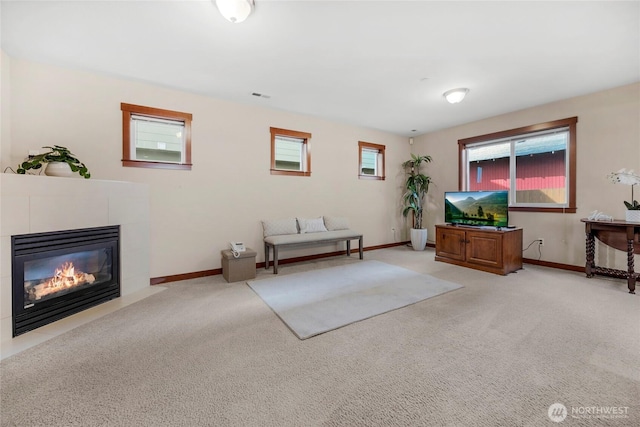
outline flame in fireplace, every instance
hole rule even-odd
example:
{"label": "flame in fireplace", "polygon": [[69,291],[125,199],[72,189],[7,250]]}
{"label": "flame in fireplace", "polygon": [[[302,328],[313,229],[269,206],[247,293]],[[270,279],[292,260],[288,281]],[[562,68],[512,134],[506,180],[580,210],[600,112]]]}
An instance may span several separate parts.
{"label": "flame in fireplace", "polygon": [[84,280],[85,273],[81,272],[77,274],[75,272],[75,267],[72,262],[65,262],[60,268],[56,268],[54,277],[46,283],[46,287],[51,288],[51,287],[58,288],[67,288],[75,286],[79,283]]}
{"label": "flame in fireplace", "polygon": [[38,300],[45,296],[64,290],[86,284],[92,284],[95,280],[95,276],[92,274],[88,274],[80,271],[76,273],[75,271],[75,267],[72,262],[67,262],[55,269],[55,273],[53,277],[38,284],[29,289],[29,300],[33,301]]}

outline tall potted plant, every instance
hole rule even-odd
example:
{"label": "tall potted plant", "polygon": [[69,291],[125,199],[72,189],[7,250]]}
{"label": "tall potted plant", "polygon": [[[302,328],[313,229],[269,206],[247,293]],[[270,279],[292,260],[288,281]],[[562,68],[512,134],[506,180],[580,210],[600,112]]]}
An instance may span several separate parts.
{"label": "tall potted plant", "polygon": [[411,154],[411,159],[404,162],[402,165],[407,175],[405,186],[403,215],[407,217],[409,213],[413,213],[413,226],[411,229],[411,243],[414,250],[424,250],[427,240],[427,230],[423,226],[423,214],[425,206],[425,197],[432,179],[421,172],[422,165],[431,162],[432,158],[428,155],[418,156]]}

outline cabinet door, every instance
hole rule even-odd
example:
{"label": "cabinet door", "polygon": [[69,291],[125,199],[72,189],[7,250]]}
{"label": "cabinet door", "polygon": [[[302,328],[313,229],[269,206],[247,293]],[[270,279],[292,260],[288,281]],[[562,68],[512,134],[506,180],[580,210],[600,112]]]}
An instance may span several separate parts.
{"label": "cabinet door", "polygon": [[498,268],[502,268],[503,264],[502,245],[502,233],[496,233],[481,232],[471,231],[467,231],[466,236],[467,240],[466,251],[466,258],[467,262]]}
{"label": "cabinet door", "polygon": [[448,228],[444,228],[436,227],[436,255],[452,259],[464,261],[465,257],[465,231]]}

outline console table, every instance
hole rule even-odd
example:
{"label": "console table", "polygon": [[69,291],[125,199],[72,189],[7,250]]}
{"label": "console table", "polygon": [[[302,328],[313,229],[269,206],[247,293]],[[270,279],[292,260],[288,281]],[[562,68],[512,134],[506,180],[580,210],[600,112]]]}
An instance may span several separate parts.
{"label": "console table", "polygon": [[[635,282],[640,280],[640,274],[634,272],[634,254],[640,254],[640,223],[636,222],[629,222],[621,220],[605,221],[590,220],[584,218],[580,220],[585,223],[586,241],[586,262],[585,269],[587,277],[592,277],[597,274],[627,279],[629,293],[635,294]],[[622,251],[627,251],[627,271],[595,266],[595,237],[606,245]]]}

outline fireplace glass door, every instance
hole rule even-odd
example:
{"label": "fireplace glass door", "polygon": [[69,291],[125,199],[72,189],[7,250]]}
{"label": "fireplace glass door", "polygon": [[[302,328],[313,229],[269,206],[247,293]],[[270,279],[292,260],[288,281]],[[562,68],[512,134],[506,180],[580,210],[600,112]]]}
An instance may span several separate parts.
{"label": "fireplace glass door", "polygon": [[112,252],[109,247],[92,250],[88,250],[28,261],[24,263],[24,308],[28,308],[35,304],[70,293],[108,282],[112,279]]}
{"label": "fireplace glass door", "polygon": [[12,277],[14,336],[28,331],[120,296],[119,239],[119,226],[104,227],[12,236]]}

